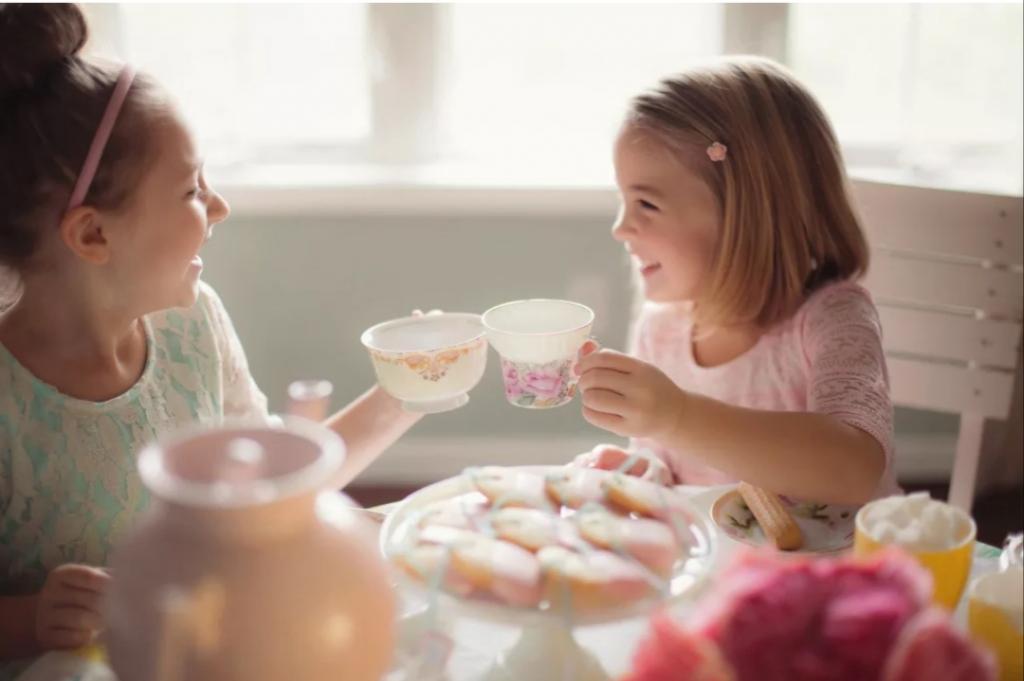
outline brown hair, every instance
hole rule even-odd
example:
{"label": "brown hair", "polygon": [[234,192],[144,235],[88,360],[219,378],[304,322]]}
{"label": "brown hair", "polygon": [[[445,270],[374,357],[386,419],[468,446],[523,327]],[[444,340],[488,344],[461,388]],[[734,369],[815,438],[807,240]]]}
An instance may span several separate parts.
{"label": "brown hair", "polygon": [[[790,72],[771,60],[755,57],[728,57],[670,78],[632,100],[625,124],[652,132],[703,177],[717,197],[723,218],[711,274],[695,309],[702,324],[754,323],[768,327],[792,315],[810,292],[827,282],[858,277],[866,272],[869,257],[867,243],[849,197],[840,148],[827,117],[812,95]],[[705,151],[714,141],[726,145],[728,152],[723,162],[711,162]]]}
{"label": "brown hair", "polygon": [[[31,261],[46,230],[56,229],[120,71],[120,66],[95,64],[79,55],[88,38],[84,15],[75,4],[0,4],[0,159],[0,265],[19,273]],[[120,209],[132,193],[151,153],[150,124],[154,116],[165,111],[167,102],[155,81],[141,74],[136,76],[107,145],[84,203],[106,210]]]}

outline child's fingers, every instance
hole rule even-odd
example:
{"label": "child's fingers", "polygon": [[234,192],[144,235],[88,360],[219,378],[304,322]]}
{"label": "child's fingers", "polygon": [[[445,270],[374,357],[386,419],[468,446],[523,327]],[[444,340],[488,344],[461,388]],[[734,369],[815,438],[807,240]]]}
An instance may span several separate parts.
{"label": "child's fingers", "polygon": [[[632,454],[618,447],[607,446],[607,448],[597,453],[599,462],[597,467],[611,470],[615,470],[622,466],[625,461],[632,456]],[[629,469],[625,471],[628,475],[642,476],[648,469],[647,460],[643,458],[638,458]]]}
{"label": "child's fingers", "polygon": [[65,564],[54,569],[54,576],[64,585],[88,591],[101,592],[105,589],[110,580],[109,574],[102,569],[90,566],[74,564]]}
{"label": "child's fingers", "polygon": [[44,648],[54,650],[62,650],[78,648],[87,645],[92,642],[94,635],[94,631],[84,630],[60,629],[53,629],[40,632],[40,642]]}
{"label": "child's fingers", "polygon": [[53,608],[47,623],[51,630],[65,629],[76,630],[97,631],[102,628],[102,621],[100,613],[96,610],[71,606]]}
{"label": "child's fingers", "polygon": [[583,374],[588,371],[598,368],[603,368],[616,370],[625,373],[630,373],[636,368],[636,360],[629,356],[613,350],[606,349],[602,349],[591,353],[582,358],[579,362],[579,373]]}
{"label": "child's fingers", "polygon": [[612,469],[616,468],[629,455],[623,450],[615,445],[605,444],[595,446],[592,450],[580,454],[576,456],[570,465],[581,467],[601,468]]}
{"label": "child's fingers", "polygon": [[93,590],[83,589],[77,587],[65,585],[59,592],[55,593],[51,602],[56,607],[74,607],[91,610],[98,612],[102,597],[101,593]]}
{"label": "child's fingers", "polygon": [[[638,476],[644,476],[647,471],[649,470],[648,461],[642,458],[639,458],[624,472],[629,475]],[[615,468],[619,468],[625,462],[621,460]]]}
{"label": "child's fingers", "polygon": [[598,343],[592,339],[588,339],[581,347],[577,355],[577,359],[572,369],[573,373],[578,376],[582,373],[579,362],[584,357],[597,351],[600,347]]}
{"label": "child's fingers", "polygon": [[587,371],[579,378],[578,387],[580,391],[586,391],[594,389],[603,389],[615,392],[621,395],[627,395],[631,380],[630,375],[613,369],[601,368],[595,368]]}
{"label": "child's fingers", "polygon": [[621,416],[613,414],[608,414],[594,410],[584,405],[582,411],[584,418],[590,423],[595,426],[617,434],[622,435],[621,429],[624,424],[624,420]]}
{"label": "child's fingers", "polygon": [[600,412],[608,414],[622,414],[628,403],[621,393],[601,388],[593,388],[582,391],[582,401],[585,406]]}
{"label": "child's fingers", "polygon": [[594,339],[589,339],[584,342],[579,351],[579,357],[581,358],[593,353],[600,349],[600,345]]}

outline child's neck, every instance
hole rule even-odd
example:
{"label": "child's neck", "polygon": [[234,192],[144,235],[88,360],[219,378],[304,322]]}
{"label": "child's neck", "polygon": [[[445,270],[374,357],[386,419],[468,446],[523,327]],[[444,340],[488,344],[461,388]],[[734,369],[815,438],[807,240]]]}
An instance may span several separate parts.
{"label": "child's neck", "polygon": [[15,358],[38,379],[73,397],[95,401],[107,400],[124,392],[136,382],[144,369],[147,352],[145,330],[140,320],[105,296],[97,295],[86,286],[63,286],[27,280],[18,301],[0,317],[0,341]]}
{"label": "child's neck", "polygon": [[716,327],[703,329],[694,323],[691,339],[692,355],[695,362],[701,367],[713,367],[725,364],[739,357],[754,347],[764,332],[759,326],[748,324]]}

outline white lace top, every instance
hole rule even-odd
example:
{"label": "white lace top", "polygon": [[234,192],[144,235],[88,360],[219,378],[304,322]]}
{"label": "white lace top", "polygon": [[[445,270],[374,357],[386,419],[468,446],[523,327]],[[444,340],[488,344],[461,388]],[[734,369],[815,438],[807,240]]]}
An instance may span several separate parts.
{"label": "white lace top", "polygon": [[69,397],[37,379],[0,344],[0,595],[17,595],[37,592],[49,570],[68,562],[105,566],[113,543],[148,504],[148,496],[135,469],[135,456],[142,446],[174,429],[191,424],[218,424],[226,417],[267,419],[267,402],[252,378],[243,349],[220,299],[210,287],[202,283],[197,303],[189,309],[175,309],[153,314],[144,319],[148,343],[147,361],[141,378],[124,395],[99,403]]}

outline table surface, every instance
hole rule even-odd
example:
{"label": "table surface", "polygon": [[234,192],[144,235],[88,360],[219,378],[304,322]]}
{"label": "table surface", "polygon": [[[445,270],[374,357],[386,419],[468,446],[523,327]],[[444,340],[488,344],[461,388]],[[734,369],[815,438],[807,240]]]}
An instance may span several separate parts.
{"label": "table surface", "polygon": [[[441,641],[447,636],[451,643],[441,643],[443,649],[451,646],[444,670],[434,677],[439,681],[500,681],[509,677],[493,668],[496,658],[514,647],[522,632],[520,627],[459,617],[457,613],[427,613],[424,604],[405,597],[399,622],[399,658],[412,659],[412,650],[419,650],[428,640],[437,643],[438,636],[423,638],[423,623],[429,619],[431,628],[442,632]],[[616,678],[628,670],[632,651],[647,629],[647,619],[642,617],[608,624],[576,628],[572,633],[575,641],[597,661],[604,671],[592,677],[580,672],[576,678]],[[16,681],[116,681],[105,666],[82,655],[52,652],[45,655],[19,677]],[[979,543],[975,551],[971,580],[978,576],[998,569],[999,549]],[[713,501],[732,486],[684,488],[697,508],[708,514]],[[718,550],[711,569],[713,573],[726,563],[741,545],[719,532]],[[411,671],[408,665],[399,664],[385,681],[429,681],[430,674],[425,670]],[[966,599],[962,599],[954,618],[963,626]],[[549,681],[562,681],[573,674],[551,670]],[[681,612],[692,606],[692,602],[681,602],[677,609]],[[388,511],[391,504],[370,511]]]}

